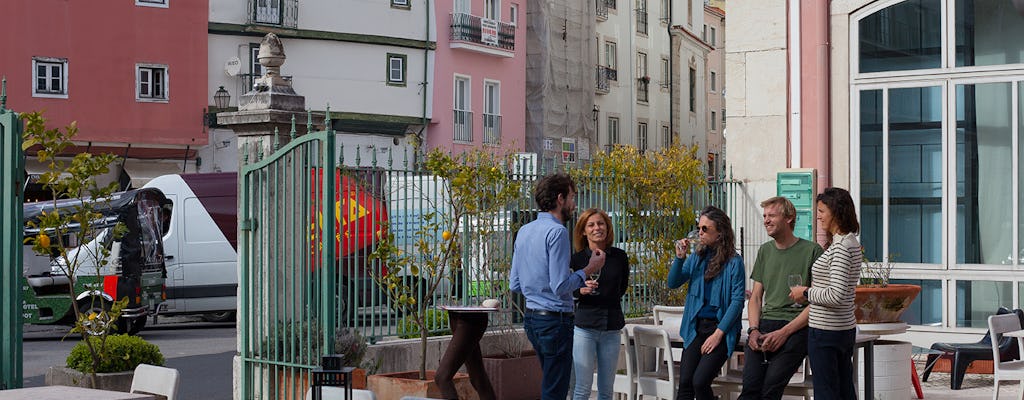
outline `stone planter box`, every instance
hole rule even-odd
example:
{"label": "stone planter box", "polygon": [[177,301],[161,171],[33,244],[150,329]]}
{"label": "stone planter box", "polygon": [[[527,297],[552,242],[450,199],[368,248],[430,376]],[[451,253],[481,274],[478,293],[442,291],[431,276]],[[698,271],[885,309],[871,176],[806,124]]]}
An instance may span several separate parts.
{"label": "stone planter box", "polygon": [[[403,397],[408,396],[424,398],[441,398],[441,393],[434,380],[434,370],[427,370],[427,380],[419,380],[419,371],[410,371],[367,376],[368,387],[376,396],[378,400],[399,400]],[[460,400],[480,400],[469,380],[469,376],[464,373],[456,373],[453,379]]]}
{"label": "stone planter box", "polygon": [[541,394],[541,381],[543,377],[541,366],[536,356],[531,352],[517,358],[507,358],[499,356],[488,356],[483,358],[484,369],[486,370],[497,399],[508,400],[530,400],[539,399]]}
{"label": "stone planter box", "polygon": [[62,366],[53,366],[48,369],[45,375],[45,384],[51,386],[58,385],[80,387],[125,392],[129,392],[131,387],[134,371],[130,371],[113,373],[100,373],[96,374],[96,386],[93,388],[91,374],[85,373],[69,368]]}

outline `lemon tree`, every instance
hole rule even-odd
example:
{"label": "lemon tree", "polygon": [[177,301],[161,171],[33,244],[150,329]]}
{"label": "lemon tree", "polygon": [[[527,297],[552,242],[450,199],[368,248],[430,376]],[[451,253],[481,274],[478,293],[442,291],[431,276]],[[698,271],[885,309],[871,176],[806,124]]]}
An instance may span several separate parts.
{"label": "lemon tree", "polygon": [[[378,232],[378,242],[369,258],[387,267],[374,276],[374,280],[392,302],[403,309],[407,319],[412,321],[419,331],[421,344],[419,369],[420,379],[426,379],[426,354],[430,323],[427,303],[445,280],[453,280],[455,276],[462,273],[464,258],[464,246],[481,234],[480,227],[492,227],[494,221],[520,193],[520,183],[511,178],[511,156],[495,154],[477,150],[455,155],[436,150],[426,153],[421,172],[439,185],[440,193],[435,200],[442,202],[421,215],[411,242],[407,244],[398,242],[394,233],[385,228]],[[420,285],[411,284],[407,276],[423,278]],[[473,235],[467,234],[469,224],[473,225]]]}

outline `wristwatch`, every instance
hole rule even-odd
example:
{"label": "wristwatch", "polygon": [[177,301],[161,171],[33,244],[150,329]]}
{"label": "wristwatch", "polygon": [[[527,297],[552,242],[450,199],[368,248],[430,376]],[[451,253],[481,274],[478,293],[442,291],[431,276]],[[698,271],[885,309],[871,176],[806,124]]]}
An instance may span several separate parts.
{"label": "wristwatch", "polygon": [[805,289],[802,294],[803,294],[803,297],[809,301],[809,297],[808,292],[809,288],[807,289]]}
{"label": "wristwatch", "polygon": [[750,335],[754,330],[759,331],[759,327],[755,326],[751,327],[750,326],[747,330],[747,334]]}

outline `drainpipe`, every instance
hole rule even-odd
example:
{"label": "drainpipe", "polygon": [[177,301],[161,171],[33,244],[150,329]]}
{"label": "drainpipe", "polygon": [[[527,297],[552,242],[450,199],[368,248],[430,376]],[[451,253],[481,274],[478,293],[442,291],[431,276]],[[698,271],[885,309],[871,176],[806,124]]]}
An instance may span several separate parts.
{"label": "drainpipe", "polygon": [[425,0],[425,41],[423,67],[422,98],[421,121],[421,127],[417,135],[417,142],[415,143],[414,156],[418,155],[420,150],[425,144],[424,132],[427,126],[427,101],[429,93],[428,76],[429,54],[429,42],[431,10],[430,0]]}
{"label": "drainpipe", "polygon": [[669,123],[670,129],[669,133],[670,137],[670,143],[676,143],[675,133],[674,108],[675,97],[674,96],[674,76],[673,63],[675,59],[672,41],[673,11],[672,0],[667,3],[669,7],[668,14],[667,33],[669,52],[669,65],[668,63],[669,72],[668,76],[669,80]]}

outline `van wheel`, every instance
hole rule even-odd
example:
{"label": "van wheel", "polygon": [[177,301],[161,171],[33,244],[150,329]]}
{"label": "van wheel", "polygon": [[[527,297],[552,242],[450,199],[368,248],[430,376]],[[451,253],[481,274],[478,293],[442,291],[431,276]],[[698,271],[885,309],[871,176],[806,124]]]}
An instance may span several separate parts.
{"label": "van wheel", "polygon": [[205,322],[230,322],[235,321],[236,316],[235,312],[229,311],[225,311],[221,312],[216,312],[203,314],[201,317]]}
{"label": "van wheel", "polygon": [[118,319],[117,324],[117,329],[119,332],[126,333],[130,335],[136,335],[146,326],[147,316],[138,317],[129,319]]}

